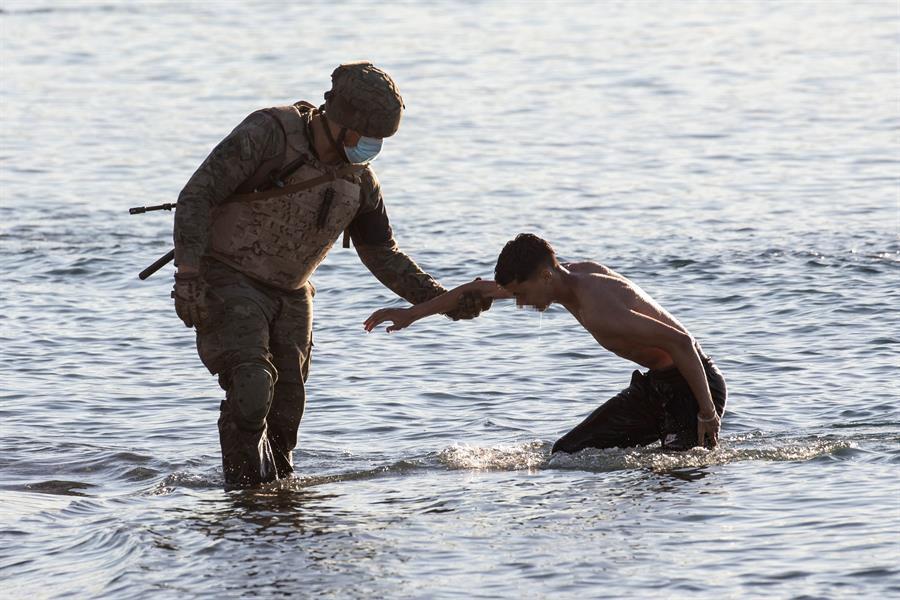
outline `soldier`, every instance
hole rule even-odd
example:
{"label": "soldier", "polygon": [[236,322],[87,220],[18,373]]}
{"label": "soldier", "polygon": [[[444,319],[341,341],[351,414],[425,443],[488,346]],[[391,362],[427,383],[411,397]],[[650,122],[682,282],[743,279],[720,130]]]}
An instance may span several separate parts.
{"label": "soldier", "polygon": [[[378,155],[384,139],[397,132],[404,104],[393,79],[367,61],[340,65],[332,74],[332,89],[325,93],[325,104],[318,108],[306,102],[256,111],[243,120],[207,157],[179,194],[174,229],[176,272],[173,293],[176,312],[187,327],[195,326],[199,357],[226,392],[218,422],[226,488],[249,487],[293,473],[292,455],[305,405],[305,389],[312,349],[312,300],[316,290],[308,280],[343,231],[345,248],[351,239],[362,262],[384,286],[415,305],[440,295],[446,290],[396,246],[377,179],[368,163]],[[473,318],[490,306],[490,300],[469,294],[447,315],[455,320]]]}

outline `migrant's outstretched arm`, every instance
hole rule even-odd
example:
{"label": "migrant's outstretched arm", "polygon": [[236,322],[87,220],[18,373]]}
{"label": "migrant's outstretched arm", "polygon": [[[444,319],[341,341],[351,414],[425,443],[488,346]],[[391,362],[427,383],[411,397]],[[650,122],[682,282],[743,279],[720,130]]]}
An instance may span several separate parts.
{"label": "migrant's outstretched arm", "polygon": [[387,328],[388,332],[397,331],[406,327],[418,320],[436,314],[443,314],[457,307],[462,297],[466,294],[477,294],[484,298],[495,299],[503,299],[512,298],[511,294],[493,281],[477,279],[410,308],[388,308],[375,311],[364,323],[365,331],[371,331],[381,323],[392,320],[393,324]]}

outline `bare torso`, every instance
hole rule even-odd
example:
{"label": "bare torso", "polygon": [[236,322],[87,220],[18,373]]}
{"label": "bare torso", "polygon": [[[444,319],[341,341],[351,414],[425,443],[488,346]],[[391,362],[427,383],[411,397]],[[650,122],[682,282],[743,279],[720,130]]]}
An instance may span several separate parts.
{"label": "bare torso", "polygon": [[597,263],[584,262],[547,266],[524,281],[510,281],[503,285],[487,280],[475,280],[425,302],[405,309],[385,308],[375,311],[364,323],[367,332],[388,319],[393,322],[387,331],[397,331],[422,318],[454,309],[464,294],[472,292],[494,299],[515,299],[519,306],[533,306],[542,311],[553,303],[561,303],[596,340],[602,346],[614,354],[652,370],[676,368],[687,383],[698,405],[697,442],[703,444],[707,438],[714,446],[719,428],[719,419],[696,343],[685,328],[638,286],[625,277]]}
{"label": "bare torso", "polygon": [[661,348],[645,345],[636,341],[620,325],[631,311],[650,317],[683,332],[688,333],[684,326],[658,304],[638,286],[625,277],[597,263],[583,262],[562,264],[572,275],[574,300],[563,304],[602,347],[621,357],[651,369],[664,369],[674,366],[673,358]]}

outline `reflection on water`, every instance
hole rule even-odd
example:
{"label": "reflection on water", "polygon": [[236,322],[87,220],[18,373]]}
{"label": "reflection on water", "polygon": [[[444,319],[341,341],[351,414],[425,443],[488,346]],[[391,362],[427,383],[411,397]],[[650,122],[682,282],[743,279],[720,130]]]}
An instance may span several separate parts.
{"label": "reflection on water", "polygon": [[329,501],[336,498],[337,494],[326,494],[307,489],[299,490],[277,490],[252,490],[226,493],[226,498],[202,500],[191,508],[189,517],[184,518],[183,524],[207,535],[211,540],[232,539],[234,535],[265,538],[296,535],[305,536],[316,536],[336,532],[341,526],[329,509]]}

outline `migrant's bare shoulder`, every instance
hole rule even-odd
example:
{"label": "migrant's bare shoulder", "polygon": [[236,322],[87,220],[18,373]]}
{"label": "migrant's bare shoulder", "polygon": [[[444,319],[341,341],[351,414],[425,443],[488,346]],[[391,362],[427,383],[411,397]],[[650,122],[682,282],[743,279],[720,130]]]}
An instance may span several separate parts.
{"label": "migrant's bare shoulder", "polygon": [[574,273],[580,273],[588,274],[593,273],[603,275],[611,275],[615,274],[612,270],[599,263],[592,261],[585,261],[581,262],[564,263],[562,266]]}

